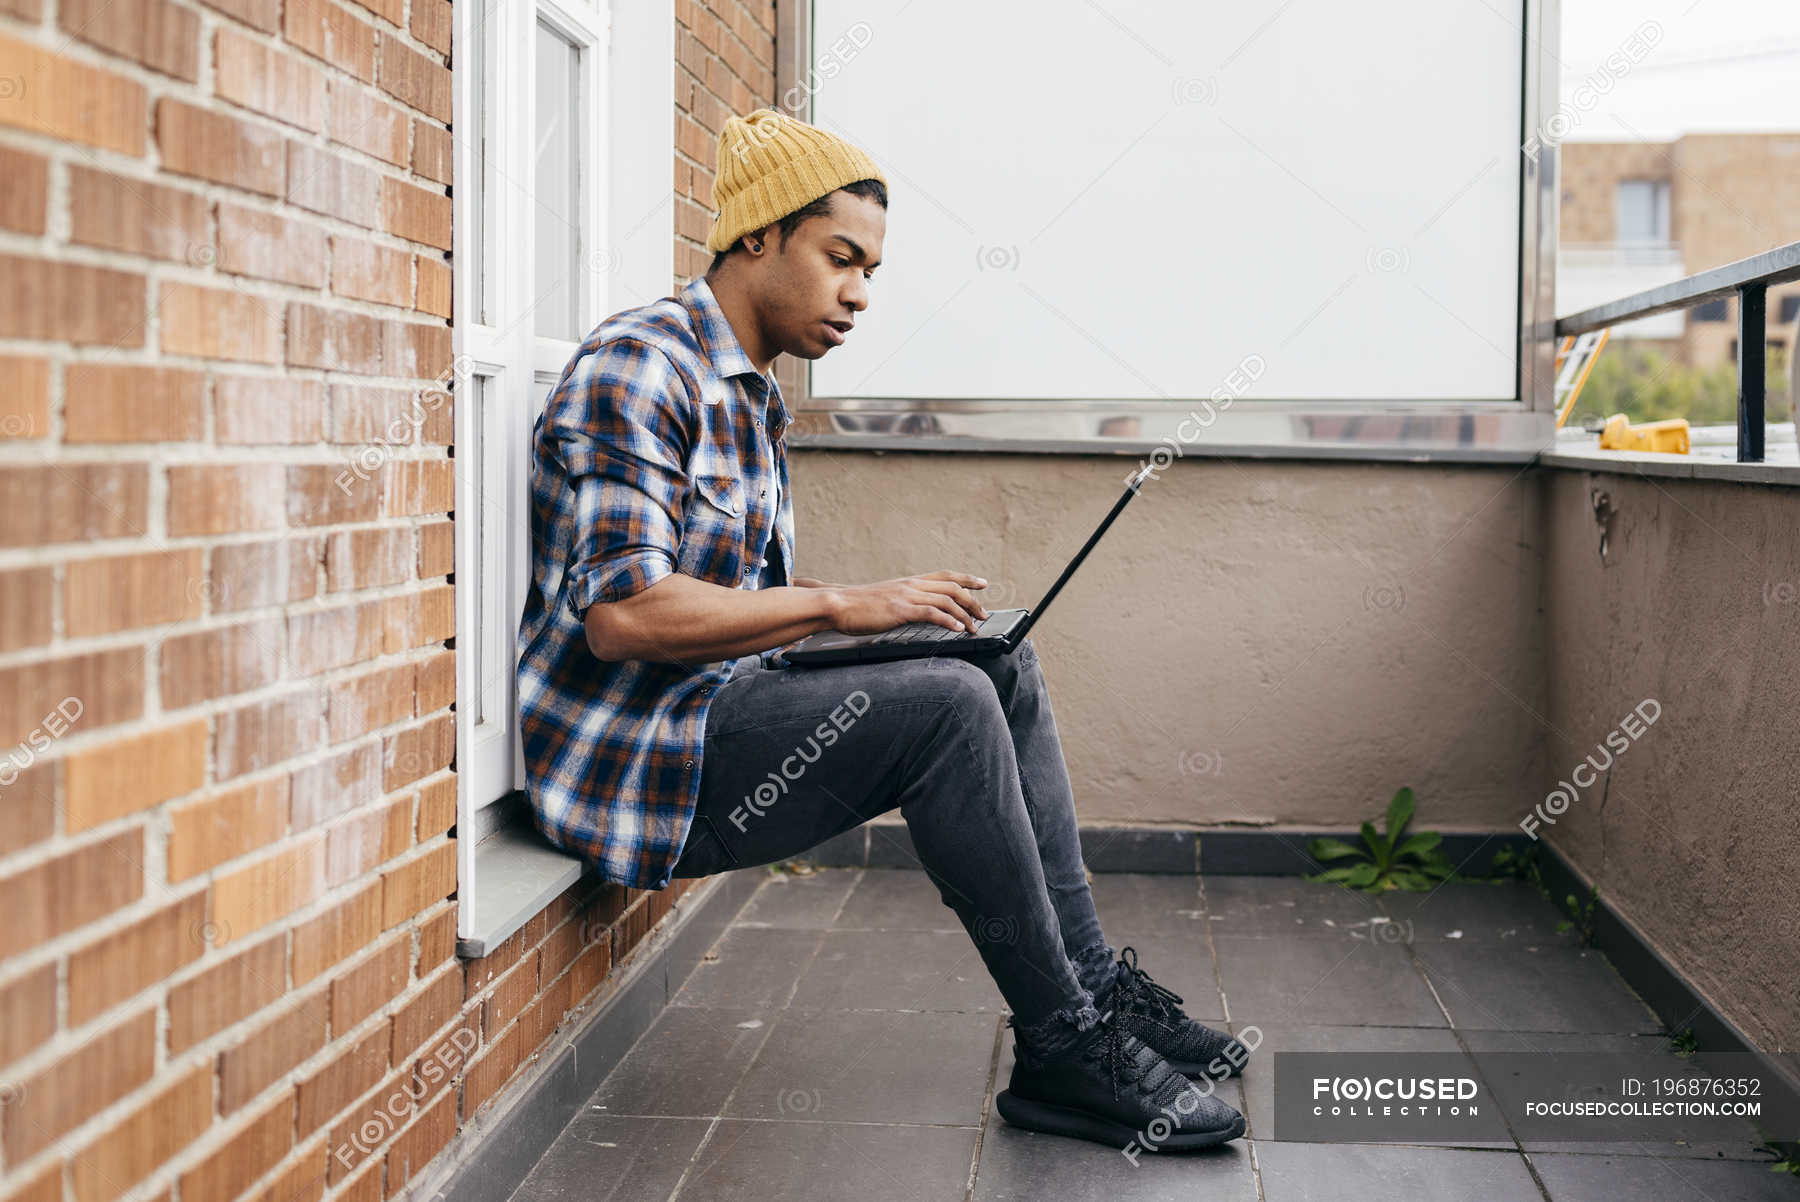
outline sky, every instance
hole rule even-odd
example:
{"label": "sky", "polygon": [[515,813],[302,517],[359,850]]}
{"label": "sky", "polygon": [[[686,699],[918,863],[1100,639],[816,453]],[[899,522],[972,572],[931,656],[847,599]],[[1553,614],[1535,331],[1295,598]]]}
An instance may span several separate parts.
{"label": "sky", "polygon": [[[1563,140],[1671,139],[1690,132],[1800,131],[1800,3],[1795,0],[1562,0],[1561,95],[1567,102],[1576,85],[1593,76],[1595,93],[1610,89],[1591,110],[1580,113],[1578,123]],[[1615,82],[1605,58],[1624,47],[1647,22],[1655,23],[1642,37],[1656,43]]]}

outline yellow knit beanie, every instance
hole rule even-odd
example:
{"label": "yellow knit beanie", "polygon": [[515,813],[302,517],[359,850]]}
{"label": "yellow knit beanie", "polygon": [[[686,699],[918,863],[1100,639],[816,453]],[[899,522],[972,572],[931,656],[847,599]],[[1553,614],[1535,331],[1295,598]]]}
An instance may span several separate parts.
{"label": "yellow knit beanie", "polygon": [[768,108],[758,109],[744,117],[730,116],[720,134],[712,200],[718,211],[706,248],[715,253],[729,249],[743,234],[770,224],[836,189],[865,178],[887,182],[872,158],[854,145],[810,124]]}

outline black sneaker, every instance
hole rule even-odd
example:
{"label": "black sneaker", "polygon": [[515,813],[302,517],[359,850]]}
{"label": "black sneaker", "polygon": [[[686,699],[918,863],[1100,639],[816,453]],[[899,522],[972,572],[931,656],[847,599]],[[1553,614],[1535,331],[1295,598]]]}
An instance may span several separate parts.
{"label": "black sneaker", "polygon": [[1249,1048],[1228,1034],[1206,1027],[1187,1016],[1180,1007],[1181,996],[1160,985],[1138,966],[1138,955],[1133,947],[1124,947],[1119,954],[1117,983],[1103,1001],[1119,1011],[1123,1028],[1166,1058],[1175,1070],[1197,1081],[1238,1076],[1251,1053]]}
{"label": "black sneaker", "polygon": [[1008,1123],[1025,1129],[1075,1137],[1113,1145],[1135,1160],[1136,1153],[1209,1147],[1241,1136],[1246,1129],[1242,1114],[1212,1094],[1210,1083],[1196,1084],[1174,1070],[1162,1056],[1127,1032],[1109,1009],[1079,1043],[1055,1056],[1037,1059],[1015,1044],[1015,1062],[1008,1088],[996,1095],[996,1108]]}

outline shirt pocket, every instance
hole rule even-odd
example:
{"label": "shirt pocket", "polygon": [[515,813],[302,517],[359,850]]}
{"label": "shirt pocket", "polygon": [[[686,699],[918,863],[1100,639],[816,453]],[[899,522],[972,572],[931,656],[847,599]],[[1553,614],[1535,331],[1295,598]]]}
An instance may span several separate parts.
{"label": "shirt pocket", "polygon": [[745,558],[744,550],[747,516],[744,486],[739,478],[726,475],[694,475],[688,498],[681,537],[677,552],[677,569],[684,574],[727,587],[739,587],[743,582]]}

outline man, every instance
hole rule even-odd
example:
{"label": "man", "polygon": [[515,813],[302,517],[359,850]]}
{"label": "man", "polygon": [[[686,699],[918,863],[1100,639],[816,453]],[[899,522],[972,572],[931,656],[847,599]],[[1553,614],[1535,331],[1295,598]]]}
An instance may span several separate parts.
{"label": "man", "polygon": [[861,149],[801,121],[764,109],[728,121],[719,138],[711,269],[672,296],[616,314],[589,334],[551,394],[533,433],[533,582],[519,636],[522,728],[533,815],[544,835],[624,885],[660,890],[672,880],[784,860],[898,806],[929,878],[965,927],[1013,1014],[1018,1064],[997,1106],[1016,1125],[1127,1145],[1158,1120],[1156,1147],[1207,1146],[1242,1134],[1243,1117],[1180,1072],[1234,1075],[1247,1053],[1240,1043],[1191,1021],[1127,950],[1116,960],[1101,931],[1081,862],[1072,794],[1035,645],[972,660],[948,656],[808,669],[783,664],[784,645],[821,630],[873,634],[914,620],[973,630],[985,616],[979,576],[947,569],[854,586],[791,575],[795,545],[783,434],[790,418],[769,368],[780,352],[815,360],[842,343],[868,302],[885,235],[886,179]]}

